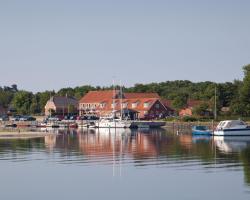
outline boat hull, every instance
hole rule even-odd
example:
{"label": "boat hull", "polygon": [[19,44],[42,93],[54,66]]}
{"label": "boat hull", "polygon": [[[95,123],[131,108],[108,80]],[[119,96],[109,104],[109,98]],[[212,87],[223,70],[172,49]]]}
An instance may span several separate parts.
{"label": "boat hull", "polygon": [[98,128],[130,128],[131,124],[130,122],[98,122],[94,125]]}
{"label": "boat hull", "polygon": [[213,135],[218,136],[250,136],[250,128],[246,128],[248,129],[230,129],[218,130],[214,131]]}
{"label": "boat hull", "polygon": [[208,135],[208,136],[212,135],[212,132],[210,131],[203,131],[193,130],[192,133],[194,135]]}

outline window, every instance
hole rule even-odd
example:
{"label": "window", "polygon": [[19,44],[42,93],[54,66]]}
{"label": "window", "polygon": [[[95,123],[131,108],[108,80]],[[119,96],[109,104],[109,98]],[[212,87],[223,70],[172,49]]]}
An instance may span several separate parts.
{"label": "window", "polygon": [[155,108],[159,109],[160,107],[161,106],[157,103],[156,105],[155,103]]}
{"label": "window", "polygon": [[127,108],[128,107],[128,103],[123,103],[122,106],[122,108]]}
{"label": "window", "polygon": [[137,103],[132,103],[132,108],[136,108],[138,103],[136,102]]}
{"label": "window", "polygon": [[144,108],[148,108],[149,107],[149,103],[147,102],[145,103],[144,104]]}
{"label": "window", "polygon": [[100,108],[103,108],[107,105],[105,103],[101,103],[100,106]]}

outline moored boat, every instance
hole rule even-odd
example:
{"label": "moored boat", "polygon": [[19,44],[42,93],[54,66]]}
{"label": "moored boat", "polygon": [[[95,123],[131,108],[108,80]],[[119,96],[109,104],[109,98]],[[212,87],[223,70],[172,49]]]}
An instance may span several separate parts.
{"label": "moored boat", "polygon": [[212,135],[212,131],[210,130],[209,129],[207,126],[193,126],[192,129],[192,134],[195,135]]}
{"label": "moored boat", "polygon": [[113,117],[109,118],[102,118],[98,121],[95,124],[96,127],[101,128],[130,128],[131,124],[131,122],[127,120],[117,119],[116,119]]}
{"label": "moored boat", "polygon": [[216,128],[216,129],[213,133],[213,135],[220,136],[250,136],[250,127],[244,122],[240,120],[228,120],[226,121],[221,121]]}

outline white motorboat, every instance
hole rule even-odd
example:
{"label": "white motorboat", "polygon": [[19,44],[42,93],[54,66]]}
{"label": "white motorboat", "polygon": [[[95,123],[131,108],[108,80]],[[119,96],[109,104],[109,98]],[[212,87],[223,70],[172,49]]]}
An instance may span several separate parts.
{"label": "white motorboat", "polygon": [[220,136],[250,136],[250,127],[244,122],[240,120],[229,120],[225,121],[221,121],[218,125],[213,133],[213,135]]}
{"label": "white motorboat", "polygon": [[[95,126],[98,128],[130,128],[132,123],[130,120],[124,119],[123,118],[123,100],[122,87],[120,87],[120,118],[116,118],[115,103],[115,98],[116,94],[115,92],[115,88],[114,89],[113,96],[113,101],[112,105],[113,109],[111,115],[106,117],[100,118],[100,120],[95,123]],[[115,86],[113,81],[113,87],[116,87]]]}
{"label": "white motorboat", "polygon": [[98,121],[95,123],[96,127],[101,128],[130,128],[131,124],[131,122],[126,120],[118,119],[113,118],[115,117],[109,117],[111,118],[106,117],[108,118],[102,118]]}

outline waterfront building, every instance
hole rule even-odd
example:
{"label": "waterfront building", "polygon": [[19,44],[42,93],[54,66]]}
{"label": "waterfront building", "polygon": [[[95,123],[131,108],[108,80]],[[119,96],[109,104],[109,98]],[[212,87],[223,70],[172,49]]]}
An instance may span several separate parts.
{"label": "waterfront building", "polygon": [[122,93],[118,90],[108,90],[104,91],[91,91],[86,94],[79,102],[79,116],[86,115],[94,115],[100,117],[110,115],[114,111],[116,116],[118,117],[122,115],[124,117],[128,117],[131,119],[151,119],[164,118],[171,114],[171,110],[165,107],[157,93]]}
{"label": "waterfront building", "polygon": [[78,111],[78,101],[75,99],[71,97],[53,96],[47,102],[45,106],[45,115],[48,116],[52,114],[61,115],[76,114]]}

